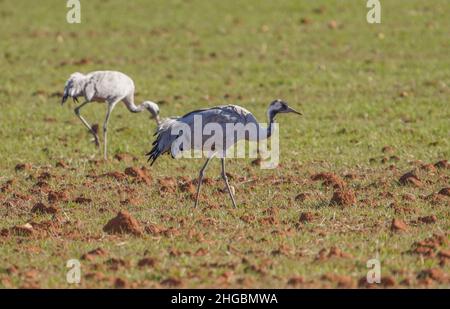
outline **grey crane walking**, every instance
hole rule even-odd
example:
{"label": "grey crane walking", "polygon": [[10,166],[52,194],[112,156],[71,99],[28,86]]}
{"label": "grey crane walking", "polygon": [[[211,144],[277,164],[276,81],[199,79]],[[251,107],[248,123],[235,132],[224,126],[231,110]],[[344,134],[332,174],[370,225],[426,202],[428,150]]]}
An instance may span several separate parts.
{"label": "grey crane walking", "polygon": [[[243,139],[248,140],[259,141],[270,137],[274,128],[274,119],[277,114],[282,113],[295,113],[301,115],[301,113],[288,106],[288,104],[279,99],[272,102],[267,109],[268,127],[261,127],[252,113],[242,107],[235,105],[220,106],[193,111],[181,117],[174,117],[165,120],[159,125],[156,134],[156,139],[153,143],[153,147],[148,154],[148,159],[152,165],[161,154],[168,153],[175,157],[179,151],[184,152],[182,140],[188,138],[185,144],[189,145],[190,149],[204,150],[204,146],[209,138],[202,133],[200,139],[200,143],[195,140],[195,126],[194,122],[199,121],[202,129],[211,124],[217,124],[222,128],[223,136],[223,141],[215,144],[207,155],[207,159],[200,171],[198,181],[196,194],[195,207],[197,207],[201,185],[206,167],[212,158],[216,155],[220,154],[222,171],[221,175],[225,183],[234,207],[236,207],[236,203],[228,181],[225,168],[226,149]],[[252,137],[248,135],[237,134],[237,138],[227,138],[226,133],[230,131],[226,131],[227,124],[243,124],[241,125],[254,124],[258,129],[258,135]],[[179,130],[179,128],[184,128],[191,134],[186,134],[183,129]],[[183,132],[179,134],[174,134],[174,132]],[[194,135],[194,140],[189,137]]]}
{"label": "grey crane walking", "polygon": [[128,76],[123,73],[115,71],[95,71],[85,75],[78,72],[71,74],[69,78],[66,82],[62,99],[62,104],[64,104],[68,97],[72,97],[74,101],[78,102],[78,97],[84,97],[85,101],[74,110],[77,116],[90,132],[93,135],[96,146],[99,146],[99,139],[97,134],[85,119],[81,116],[80,111],[82,107],[91,102],[106,102],[108,106],[105,120],[103,126],[104,152],[104,159],[107,160],[107,129],[110,116],[112,111],[118,102],[122,101],[130,112],[137,113],[147,109],[150,113],[153,120],[154,118],[158,124],[160,123],[159,114],[159,108],[156,103],[149,101],[145,101],[137,107],[134,103],[134,94],[135,88],[133,80]]}

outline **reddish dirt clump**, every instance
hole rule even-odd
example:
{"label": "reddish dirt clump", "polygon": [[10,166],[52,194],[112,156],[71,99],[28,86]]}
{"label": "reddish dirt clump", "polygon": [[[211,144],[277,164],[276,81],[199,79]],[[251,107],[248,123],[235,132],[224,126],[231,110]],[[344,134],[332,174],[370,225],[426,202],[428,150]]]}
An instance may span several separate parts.
{"label": "reddish dirt clump", "polygon": [[143,182],[150,186],[151,183],[151,177],[148,173],[146,168],[144,167],[139,168],[133,167],[129,167],[124,170],[125,174],[134,178],[139,182]]}
{"label": "reddish dirt clump", "polygon": [[56,207],[52,206],[46,206],[45,204],[41,203],[36,203],[31,210],[32,213],[51,214],[55,214],[59,211],[58,210]]}
{"label": "reddish dirt clump", "polygon": [[334,193],[332,198],[330,202],[330,205],[349,206],[353,206],[356,202],[356,197],[353,191],[351,190],[336,190]]}
{"label": "reddish dirt clump", "polygon": [[18,172],[18,171],[31,170],[32,168],[32,164],[30,163],[20,163],[22,164],[17,164],[15,167],[15,171]]}
{"label": "reddish dirt clump", "polygon": [[328,252],[325,248],[321,249],[315,259],[317,261],[323,261],[334,257],[341,258],[352,258],[352,255],[344,252],[340,249],[338,247],[332,246]]}
{"label": "reddish dirt clump", "polygon": [[407,229],[407,224],[403,221],[399,219],[396,219],[394,218],[391,223],[391,229],[393,232],[397,232],[406,231]]}
{"label": "reddish dirt clump", "polygon": [[162,280],[160,284],[163,286],[168,287],[178,287],[182,285],[182,281],[178,279],[174,278],[169,278]]}
{"label": "reddish dirt clump", "polygon": [[447,283],[449,280],[449,276],[442,270],[438,268],[429,268],[431,269],[424,270],[420,272],[417,276],[418,279],[424,281],[422,282],[426,282],[431,279],[432,280],[441,283]]}
{"label": "reddish dirt clump", "polygon": [[294,276],[296,277],[291,277],[288,281],[288,285],[290,285],[296,287],[301,285],[306,282],[305,281],[303,277],[299,276]]}
{"label": "reddish dirt clump", "polygon": [[311,176],[311,180],[315,181],[319,181],[319,180],[323,181],[323,184],[327,186],[333,186],[331,187],[342,189],[346,187],[346,184],[344,180],[338,176],[332,173],[318,173],[320,174],[315,174]]}
{"label": "reddish dirt clump", "polygon": [[114,156],[115,159],[121,162],[125,162],[129,163],[133,161],[137,161],[137,158],[134,156],[130,154],[126,153],[119,153]]}
{"label": "reddish dirt clump", "polygon": [[80,204],[88,204],[92,202],[92,199],[83,197],[84,196],[81,196],[77,197],[74,201],[75,203]]}
{"label": "reddish dirt clump", "polygon": [[442,160],[434,164],[435,167],[439,169],[450,169],[450,162],[449,164],[447,160]]}
{"label": "reddish dirt clump", "polygon": [[322,276],[322,280],[326,280],[331,282],[336,283],[339,288],[353,288],[357,285],[356,284],[351,276],[332,274],[326,274]]}
{"label": "reddish dirt clump", "polygon": [[445,236],[437,234],[432,234],[434,235],[424,240],[416,242],[413,244],[411,250],[408,252],[422,255],[428,257],[435,257],[439,248],[447,244],[447,240]]}
{"label": "reddish dirt clump", "polygon": [[437,193],[440,195],[442,195],[450,197],[450,187],[445,187],[447,188],[443,188]]}
{"label": "reddish dirt clump", "polygon": [[311,222],[315,219],[315,215],[313,213],[309,212],[304,212],[300,214],[299,221],[301,223]]}
{"label": "reddish dirt clump", "polygon": [[434,215],[429,215],[431,216],[426,216],[420,217],[419,216],[418,221],[426,224],[429,224],[437,222],[437,217]]}
{"label": "reddish dirt clump", "polygon": [[175,192],[177,187],[177,183],[175,179],[171,177],[166,177],[158,180],[160,187],[160,193],[173,193]]}
{"label": "reddish dirt clump", "polygon": [[120,289],[125,288],[129,285],[128,284],[124,279],[120,278],[116,278],[114,281],[114,287],[119,289],[120,287]]}
{"label": "reddish dirt clump", "polygon": [[193,183],[192,181],[189,181],[185,182],[180,185],[180,189],[182,192],[186,192],[191,194],[195,194],[196,192],[196,187]]}
{"label": "reddish dirt clump", "polygon": [[138,221],[134,218],[126,211],[120,211],[117,216],[113,218],[104,226],[103,231],[104,231],[110,234],[122,234],[124,233],[136,235],[142,235],[142,229]]}
{"label": "reddish dirt clump", "polygon": [[154,267],[156,263],[156,261],[155,259],[146,257],[140,260],[139,260],[137,265],[140,267]]}
{"label": "reddish dirt clump", "polygon": [[82,260],[86,260],[91,261],[98,257],[103,257],[107,255],[107,251],[99,247],[100,248],[97,248],[88,252],[88,253],[83,254],[81,257]]}
{"label": "reddish dirt clump", "polygon": [[295,201],[302,202],[306,201],[311,199],[312,194],[309,192],[299,193],[295,198]]}
{"label": "reddish dirt clump", "polygon": [[63,168],[64,169],[69,167],[68,164],[61,160],[59,161],[55,164],[55,167],[59,168]]}
{"label": "reddish dirt clump", "polygon": [[121,180],[126,179],[126,175],[125,174],[121,172],[113,171],[114,172],[109,172],[101,175],[101,177],[109,177],[117,180]]}
{"label": "reddish dirt clump", "polygon": [[50,191],[48,195],[48,200],[50,203],[54,203],[62,201],[67,201],[69,198],[69,194],[66,192],[68,191]]}
{"label": "reddish dirt clump", "polygon": [[417,187],[422,187],[423,185],[423,184],[419,178],[412,172],[409,172],[405,174],[399,179],[400,184],[405,185],[411,185]]}

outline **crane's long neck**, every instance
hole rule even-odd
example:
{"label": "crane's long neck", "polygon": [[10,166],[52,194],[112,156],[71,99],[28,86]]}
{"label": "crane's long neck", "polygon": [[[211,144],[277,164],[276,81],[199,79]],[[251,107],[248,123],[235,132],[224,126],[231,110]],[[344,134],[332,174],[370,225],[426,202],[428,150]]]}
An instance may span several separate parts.
{"label": "crane's long neck", "polygon": [[267,112],[268,126],[265,128],[261,128],[261,132],[260,139],[265,139],[269,138],[272,134],[274,130],[274,117],[276,116],[277,112],[273,110],[269,109]]}
{"label": "crane's long neck", "polygon": [[130,101],[126,101],[126,105],[130,112],[137,113],[139,113],[143,111],[143,110],[147,110],[151,113],[152,117],[156,121],[158,125],[160,124],[159,111],[159,110],[158,106],[154,103],[147,101],[142,102],[140,105],[136,106],[133,101],[129,102]]}
{"label": "crane's long neck", "polygon": [[129,112],[137,113],[141,112],[147,108],[147,106],[144,102],[137,106],[133,103],[135,102],[129,102],[131,103],[127,104],[128,108],[131,111]]}

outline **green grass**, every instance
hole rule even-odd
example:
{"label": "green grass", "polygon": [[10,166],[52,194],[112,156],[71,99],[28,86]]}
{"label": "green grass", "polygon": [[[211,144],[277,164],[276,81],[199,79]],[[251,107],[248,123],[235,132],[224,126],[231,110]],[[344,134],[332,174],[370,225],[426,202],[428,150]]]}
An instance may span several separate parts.
{"label": "green grass", "polygon": [[[69,202],[57,202],[59,220],[65,222],[58,235],[43,237],[0,236],[0,286],[67,287],[65,262],[98,247],[108,250],[108,255],[93,261],[82,261],[82,274],[97,272],[105,274],[104,280],[82,278],[81,287],[111,287],[115,278],[125,279],[128,286],[158,287],[165,278],[180,279],[183,287],[287,287],[289,278],[298,275],[304,278],[303,286],[335,287],[336,283],[321,279],[323,274],[334,273],[351,277],[354,285],[367,273],[366,261],[375,256],[377,240],[382,266],[382,275],[395,277],[396,286],[409,277],[413,286],[424,286],[416,277],[421,271],[433,267],[449,272],[448,266],[438,266],[439,260],[406,253],[414,243],[436,233],[449,235],[448,196],[435,204],[423,198],[449,185],[449,170],[418,174],[425,186],[418,188],[398,185],[401,174],[424,164],[450,158],[450,88],[449,2],[445,0],[423,1],[382,1],[382,24],[367,24],[365,1],[174,1],[82,1],[82,24],[70,25],[65,22],[66,8],[64,2],[47,0],[31,6],[29,1],[0,1],[0,69],[0,186],[10,179],[16,180],[12,187],[0,193],[0,229],[22,224],[57,219],[30,213],[32,206],[41,200],[47,204],[47,195],[29,192],[41,171],[49,171],[52,176],[47,182],[53,191],[68,190]],[[217,191],[223,187],[221,181],[203,187],[204,198],[198,210],[192,210],[193,200],[182,190],[161,194],[158,178],[196,177],[203,160],[172,160],[166,156],[160,158],[150,170],[152,186],[134,183],[129,179],[116,181],[109,178],[89,179],[85,175],[124,170],[127,166],[147,166],[145,154],[151,147],[155,125],[146,114],[131,114],[121,104],[113,111],[109,128],[109,155],[125,151],[137,157],[137,162],[125,163],[114,160],[96,165],[89,159],[100,159],[101,155],[89,141],[90,137],[73,112],[73,102],[61,107],[59,94],[73,71],[87,72],[101,69],[124,71],[134,79],[137,89],[136,102],[148,99],[161,102],[161,116],[180,115],[196,108],[225,104],[238,104],[250,110],[264,123],[267,105],[275,98],[282,98],[305,115],[301,118],[292,115],[280,115],[280,166],[274,170],[262,170],[250,164],[251,159],[228,160],[228,170],[235,177],[230,182],[236,187],[238,210],[232,209],[227,195]],[[178,229],[179,235],[109,236],[101,228],[121,209],[127,210],[144,225],[149,223]],[[328,205],[334,190],[309,179],[312,174],[325,171],[343,175],[351,170],[360,177],[346,181],[357,197],[356,205],[346,208]],[[105,104],[92,104],[81,111],[91,123],[102,123],[106,112]],[[346,259],[314,260],[319,250],[336,246],[353,256]],[[400,218],[410,225],[406,233],[390,233],[391,218]],[[121,258],[128,264],[114,272],[103,262],[110,258]],[[265,210],[271,207],[278,209],[277,223],[264,225]],[[141,269],[135,264],[144,256],[156,258],[155,268]],[[298,226],[298,217],[301,212],[314,212],[317,217],[313,222]],[[218,178],[220,165],[216,159],[207,170],[207,177]],[[416,224],[417,217],[435,214],[437,222],[433,224]],[[299,202],[295,198],[301,192],[315,192],[311,201]],[[33,169],[15,173],[17,163],[32,163]],[[91,203],[81,205],[70,201],[81,195],[92,199]],[[272,255],[280,246],[289,248],[289,254]],[[391,202],[410,210],[395,214]],[[69,169],[54,168],[58,160],[68,162]],[[134,205],[120,204],[129,196],[139,201]],[[385,154],[380,150],[385,146],[395,147],[394,154]],[[382,158],[396,155],[401,160],[382,163]],[[448,282],[431,281],[430,286],[449,287]],[[415,201],[402,200],[403,193],[413,193]],[[206,256],[194,256],[198,248],[208,249]],[[5,270],[15,264],[19,270],[11,275]],[[35,268],[39,274],[29,279],[25,274]],[[185,253],[175,257],[168,252],[173,248]],[[242,221],[242,216],[255,216],[253,223]],[[336,30],[328,26],[333,19],[337,24]],[[220,279],[225,271],[229,281]]]}

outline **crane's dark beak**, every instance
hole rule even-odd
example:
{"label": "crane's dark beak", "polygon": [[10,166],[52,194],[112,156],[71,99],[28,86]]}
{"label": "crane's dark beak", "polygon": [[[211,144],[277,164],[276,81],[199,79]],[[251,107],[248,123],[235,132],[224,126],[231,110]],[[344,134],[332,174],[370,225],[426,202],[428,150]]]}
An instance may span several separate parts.
{"label": "crane's dark beak", "polygon": [[289,113],[294,113],[300,115],[302,115],[302,113],[297,111],[294,109],[290,107],[288,107],[286,111],[287,113],[291,112]]}
{"label": "crane's dark beak", "polygon": [[68,94],[65,93],[62,98],[61,105],[63,105],[66,101],[68,97]]}
{"label": "crane's dark beak", "polygon": [[77,97],[72,97],[74,102],[78,103],[79,102]]}

